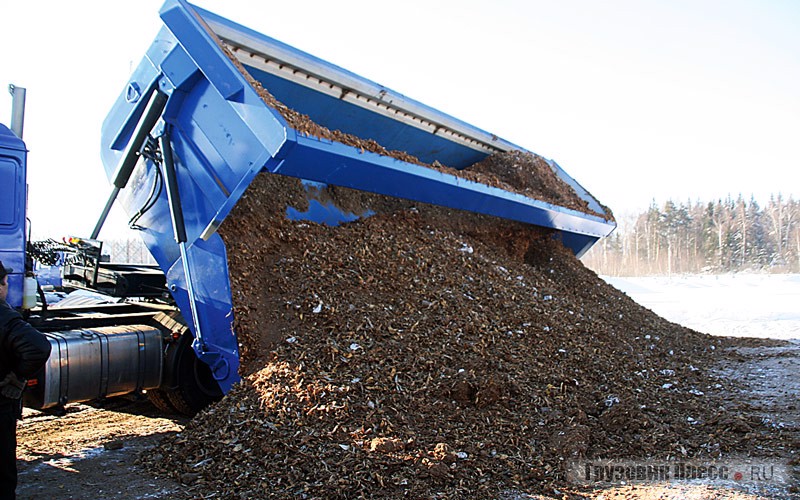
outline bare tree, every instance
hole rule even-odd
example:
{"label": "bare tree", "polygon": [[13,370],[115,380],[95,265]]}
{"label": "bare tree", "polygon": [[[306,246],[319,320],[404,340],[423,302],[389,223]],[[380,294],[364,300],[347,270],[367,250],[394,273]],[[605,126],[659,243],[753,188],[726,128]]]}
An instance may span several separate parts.
{"label": "bare tree", "polygon": [[647,210],[641,213],[618,217],[619,226],[614,235],[594,247],[583,259],[587,265],[602,274],[640,275],[714,271],[719,272],[734,272],[743,269],[762,269],[781,272],[800,272],[800,204],[791,198],[785,199],[780,195],[772,196],[763,211],[752,195],[749,202],[740,194],[735,202],[731,196],[708,203],[699,201],[679,203],[668,200],[661,209],[653,202]]}

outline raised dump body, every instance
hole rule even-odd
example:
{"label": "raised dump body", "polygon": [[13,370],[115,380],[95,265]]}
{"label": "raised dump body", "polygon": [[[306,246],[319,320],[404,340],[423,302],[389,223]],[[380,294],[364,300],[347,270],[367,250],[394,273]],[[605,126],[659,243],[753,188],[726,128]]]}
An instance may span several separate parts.
{"label": "raised dump body", "polygon": [[160,12],[164,25],[103,124],[102,155],[107,174],[115,186],[109,206],[120,192],[123,205],[167,278],[167,284],[195,336],[194,348],[200,359],[207,363],[225,393],[238,378],[238,346],[233,326],[232,305],[225,246],[216,231],[257,174],[266,172],[296,177],[312,183],[336,185],[520,221],[552,229],[579,256],[616,227],[601,205],[556,164],[549,162],[555,173],[586,201],[591,214],[560,207],[513,192],[473,182],[439,170],[387,156],[297,130],[278,109],[267,104],[249,76],[286,106],[308,116],[315,124],[376,142],[387,149],[405,152],[425,163],[463,169],[495,153],[522,148],[334,65],[179,0],[168,0]]}

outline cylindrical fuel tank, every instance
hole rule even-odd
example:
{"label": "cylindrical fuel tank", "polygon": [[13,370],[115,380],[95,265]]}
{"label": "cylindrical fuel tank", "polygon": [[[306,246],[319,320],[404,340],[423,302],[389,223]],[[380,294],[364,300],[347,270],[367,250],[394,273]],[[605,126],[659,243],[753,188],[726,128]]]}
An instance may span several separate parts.
{"label": "cylindrical fuel tank", "polygon": [[29,381],[28,389],[25,393],[25,405],[33,408],[43,409],[72,402],[88,401],[157,388],[161,382],[163,366],[163,335],[161,331],[150,326],[134,325],[130,326],[105,327],[45,333],[52,347],[50,358],[36,379]]}

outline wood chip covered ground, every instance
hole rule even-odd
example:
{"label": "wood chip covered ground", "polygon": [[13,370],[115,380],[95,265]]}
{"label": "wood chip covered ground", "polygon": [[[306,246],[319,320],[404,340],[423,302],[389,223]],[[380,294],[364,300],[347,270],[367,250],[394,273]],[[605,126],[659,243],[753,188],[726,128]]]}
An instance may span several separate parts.
{"label": "wood chip covered ground", "polygon": [[[589,458],[713,458],[754,449],[787,450],[797,443],[763,421],[729,414],[721,402],[731,382],[715,378],[707,369],[731,340],[710,337],[667,322],[599,279],[545,230],[501,220],[335,188],[307,193],[298,180],[264,173],[257,178],[220,229],[228,249],[237,330],[241,344],[243,380],[222,401],[199,414],[180,434],[166,440],[144,462],[153,471],[180,479],[197,498],[533,498],[520,495],[580,495],[564,478],[569,462]],[[480,181],[522,191],[537,189],[536,157],[511,154],[473,168]],[[378,213],[336,228],[287,218],[287,207],[306,210],[308,195],[358,214]],[[320,137],[329,132],[294,117],[288,119],[299,131]],[[553,194],[559,183],[534,196],[568,207],[570,202]]]}
{"label": "wood chip covered ground", "polygon": [[[797,443],[761,420],[739,417],[725,410],[723,394],[732,388],[706,370],[732,341],[700,334],[662,319],[599,279],[545,230],[501,220],[331,187],[310,193],[295,179],[264,173],[257,178],[220,229],[228,249],[237,332],[241,343],[243,380],[223,400],[195,417],[183,432],[162,442],[156,453],[142,459],[151,470],[181,480],[192,496],[228,498],[520,498],[524,495],[581,494],[564,480],[570,462],[590,458],[715,458],[760,447],[777,453]],[[516,152],[493,156],[461,174],[565,207],[587,211],[586,204],[535,155]],[[261,96],[301,133],[335,140],[414,163],[419,161],[361,139],[325,129],[280,104],[254,81]],[[287,218],[287,206],[304,212],[309,196],[356,214],[378,214],[336,228]]]}
{"label": "wood chip covered ground", "polygon": [[570,486],[563,479],[568,461],[590,457],[659,458],[719,457],[769,442],[780,449],[787,437],[760,421],[743,419],[725,411],[716,399],[731,388],[705,370],[728,341],[690,331],[656,316],[598,278],[546,232],[514,223],[422,205],[412,205],[340,189],[329,192],[326,197],[371,210],[378,202],[384,213],[334,228],[285,217],[287,204],[302,205],[306,195],[298,180],[262,173],[220,230],[228,246],[237,328],[242,346],[244,381],[221,401],[196,417],[179,436],[165,441],[150,466],[160,473],[170,472],[203,498],[212,493],[225,498],[498,498],[519,492],[547,495]]}

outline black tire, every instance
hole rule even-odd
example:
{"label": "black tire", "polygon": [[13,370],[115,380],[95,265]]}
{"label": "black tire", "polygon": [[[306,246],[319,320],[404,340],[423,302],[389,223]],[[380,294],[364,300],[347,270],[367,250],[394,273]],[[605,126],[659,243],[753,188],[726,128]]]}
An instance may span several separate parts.
{"label": "black tire", "polygon": [[172,406],[178,411],[188,416],[193,416],[209,405],[221,399],[223,395],[218,383],[213,377],[210,367],[198,359],[192,347],[193,337],[187,332],[169,349],[168,358],[173,380],[171,386],[165,392]]}
{"label": "black tire", "polygon": [[148,400],[160,411],[169,414],[176,414],[176,408],[172,405],[166,392],[160,389],[152,389],[147,391]]}

